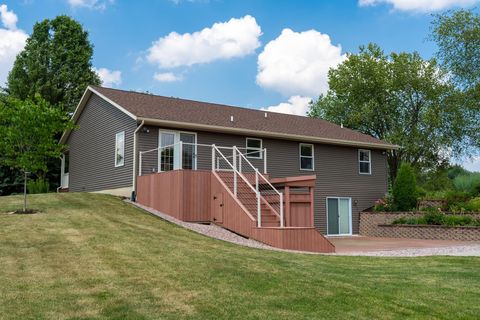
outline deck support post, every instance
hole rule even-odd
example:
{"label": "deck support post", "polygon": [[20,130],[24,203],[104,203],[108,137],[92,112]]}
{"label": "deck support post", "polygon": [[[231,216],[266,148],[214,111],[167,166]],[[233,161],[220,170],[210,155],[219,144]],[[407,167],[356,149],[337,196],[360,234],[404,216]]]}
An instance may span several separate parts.
{"label": "deck support post", "polygon": [[280,227],[285,227],[284,211],[283,202],[283,193],[280,193],[280,204],[279,202],[280,208]]}
{"label": "deck support post", "polygon": [[212,164],[211,162],[212,171],[215,171],[215,147],[216,149],[215,144],[212,144]]}
{"label": "deck support post", "polygon": [[268,149],[264,148],[264,174],[267,174],[267,150]]}
{"label": "deck support post", "polygon": [[236,147],[234,146],[232,150],[233,154],[233,159],[234,177],[234,196],[237,197],[237,158]]}
{"label": "deck support post", "polygon": [[139,169],[138,176],[142,176],[142,160],[143,152],[139,152],[139,164],[138,171]]}
{"label": "deck support post", "polygon": [[286,185],[284,189],[285,195],[285,207],[284,207],[286,219],[286,226],[291,226],[291,215],[290,217],[291,212],[290,207],[291,209],[290,202],[290,186]]}
{"label": "deck support post", "polygon": [[314,227],[314,187],[310,187],[309,189],[310,197],[310,212],[311,226]]}

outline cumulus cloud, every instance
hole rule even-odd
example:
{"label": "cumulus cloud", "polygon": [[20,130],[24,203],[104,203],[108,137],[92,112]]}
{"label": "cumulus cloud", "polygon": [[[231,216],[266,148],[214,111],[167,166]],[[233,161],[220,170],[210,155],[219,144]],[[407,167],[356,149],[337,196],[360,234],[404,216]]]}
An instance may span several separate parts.
{"label": "cumulus cloud", "polygon": [[110,70],[106,68],[102,68],[96,69],[98,68],[93,68],[94,70],[99,76],[104,86],[113,86],[120,85],[122,81],[121,76],[121,71],[115,70]]}
{"label": "cumulus cloud", "polygon": [[3,4],[1,5],[0,6],[0,16],[3,26],[8,29],[13,30],[17,29],[16,24],[18,20],[18,19],[16,15],[13,11],[8,11],[8,9],[7,5]]}
{"label": "cumulus cloud", "polygon": [[309,110],[309,104],[312,99],[313,98],[302,96],[295,95],[297,96],[291,96],[288,100],[288,102],[283,102],[277,105],[267,107],[261,109],[264,110],[274,112],[304,116],[305,116]]}
{"label": "cumulus cloud", "polygon": [[114,2],[114,0],[68,0],[69,5],[73,8],[82,8],[80,7],[97,10],[102,10],[106,9],[107,5],[115,3]]}
{"label": "cumulus cloud", "polygon": [[206,63],[216,60],[240,57],[254,53],[256,49],[260,46],[259,38],[261,34],[261,29],[254,17],[247,15],[239,19],[233,18],[226,22],[215,23],[211,27],[192,33],[179,34],[174,31],[164,37],[159,38],[148,50],[147,58],[149,62],[157,64],[161,68],[172,68],[182,66],[190,66],[195,64]]}
{"label": "cumulus cloud", "polygon": [[341,45],[336,46],[332,44],[330,37],[315,30],[310,30],[302,32],[295,32],[290,29],[284,29],[278,37],[270,42],[265,46],[263,51],[258,57],[258,71],[256,80],[259,85],[263,87],[275,90],[287,96],[295,95],[312,96],[316,96],[327,91],[328,87],[328,71],[331,67],[335,67],[344,60],[346,56],[341,53]]}
{"label": "cumulus cloud", "polygon": [[16,22],[17,24],[18,19],[16,15],[13,11],[9,11],[6,5],[2,4],[0,7],[0,20],[4,28],[0,28],[0,85],[4,84],[17,56],[24,48],[28,35],[23,30],[17,29]]}
{"label": "cumulus cloud", "polygon": [[467,7],[472,6],[478,2],[478,0],[359,0],[358,3],[361,6],[375,6],[381,4],[388,4],[392,6],[396,10],[402,11],[423,12],[431,12],[436,11],[443,10],[455,7]]}
{"label": "cumulus cloud", "polygon": [[154,79],[160,82],[174,82],[183,80],[183,78],[181,75],[177,75],[171,72],[167,72],[165,73],[155,73],[154,75]]}

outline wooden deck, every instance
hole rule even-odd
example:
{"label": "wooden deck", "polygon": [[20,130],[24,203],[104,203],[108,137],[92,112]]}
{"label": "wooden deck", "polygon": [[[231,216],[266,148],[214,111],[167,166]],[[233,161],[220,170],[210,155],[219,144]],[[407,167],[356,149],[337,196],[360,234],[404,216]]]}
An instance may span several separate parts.
{"label": "wooden deck", "polygon": [[[262,213],[262,227],[257,227],[256,214],[252,214],[252,208],[248,201],[248,195],[243,195],[245,204],[233,195],[231,189],[217,173],[209,171],[176,170],[148,175],[137,177],[137,202],[170,215],[180,220],[192,222],[212,222],[239,234],[278,248],[314,252],[335,252],[335,247],[313,227],[313,186],[310,187],[312,178],[306,180],[302,182],[273,180],[279,188],[284,189],[285,223],[286,227],[263,227],[269,223],[276,225],[273,221],[263,221],[268,219],[272,219],[272,215]],[[298,187],[307,188],[310,192],[290,193],[290,188]]]}

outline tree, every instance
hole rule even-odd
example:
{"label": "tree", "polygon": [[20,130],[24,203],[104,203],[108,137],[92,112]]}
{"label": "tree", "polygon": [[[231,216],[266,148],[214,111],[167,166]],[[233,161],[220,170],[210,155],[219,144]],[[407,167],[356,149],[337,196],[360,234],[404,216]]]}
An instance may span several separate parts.
{"label": "tree", "polygon": [[468,145],[480,147],[480,40],[480,15],[471,10],[458,10],[436,15],[432,23],[432,31],[430,38],[435,41],[438,47],[437,55],[443,66],[447,68],[456,84],[463,92],[463,100],[459,102],[465,105],[466,118],[468,121],[465,125],[467,131]]}
{"label": "tree", "polygon": [[[28,172],[35,173],[42,176],[47,172],[47,161],[51,158],[59,158],[65,149],[64,145],[59,144],[55,136],[67,129],[73,127],[66,114],[57,108],[52,106],[42,98],[37,97],[36,99],[23,101],[13,98],[6,99],[0,102],[0,141],[0,165],[11,168],[23,170],[25,177]],[[25,198],[24,205],[24,212],[26,209],[26,187],[24,189]],[[26,179],[23,184],[26,186]]]}
{"label": "tree", "polygon": [[35,24],[31,35],[27,40],[24,50],[18,55],[7,81],[9,95],[21,100],[32,99],[38,94],[51,105],[58,106],[62,111],[72,112],[80,99],[87,85],[100,85],[100,78],[92,69],[91,61],[93,53],[93,47],[88,38],[88,34],[79,23],[67,16],[61,15],[52,20],[47,19]]}
{"label": "tree", "polygon": [[464,120],[461,106],[456,103],[461,94],[449,80],[447,74],[437,63],[435,59],[423,60],[418,53],[393,53],[388,56],[375,44],[371,44],[366,47],[360,47],[359,54],[349,54],[346,60],[336,68],[329,71],[329,91],[311,104],[310,116],[323,118],[330,121],[401,146],[398,150],[387,151],[387,159],[389,166],[389,176],[391,183],[395,179],[400,163],[407,162],[418,168],[434,168],[442,163],[452,153],[461,152]]}
{"label": "tree", "polygon": [[392,195],[393,193],[393,199],[395,210],[402,211],[407,211],[415,208],[417,204],[417,191],[416,180],[415,176],[414,171],[410,165],[404,162],[399,168],[397,177],[393,186]]}

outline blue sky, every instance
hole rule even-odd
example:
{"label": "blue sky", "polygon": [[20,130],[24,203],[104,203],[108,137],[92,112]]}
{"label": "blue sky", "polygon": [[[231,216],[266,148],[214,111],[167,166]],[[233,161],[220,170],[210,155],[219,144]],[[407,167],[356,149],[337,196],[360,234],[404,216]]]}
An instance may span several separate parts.
{"label": "blue sky", "polygon": [[[356,52],[359,46],[373,42],[378,43],[386,52],[417,51],[425,58],[432,57],[436,49],[434,44],[427,40],[432,14],[448,9],[475,6],[479,0],[386,0],[288,1],[282,0],[270,1],[250,0],[238,1],[216,0],[176,0],[136,1],[114,0],[28,0],[0,1],[1,24],[0,29],[0,82],[4,82],[16,54],[22,47],[35,22],[62,14],[70,15],[81,23],[88,32],[94,47],[93,64],[108,86],[149,92],[164,95],[300,114],[305,113],[305,103],[327,89],[326,74],[328,68],[342,61],[346,52]],[[480,170],[480,159],[476,159],[468,168]]]}

